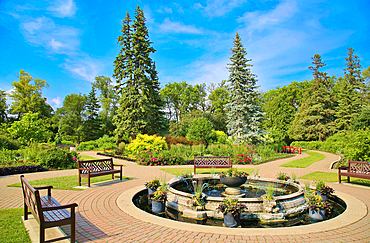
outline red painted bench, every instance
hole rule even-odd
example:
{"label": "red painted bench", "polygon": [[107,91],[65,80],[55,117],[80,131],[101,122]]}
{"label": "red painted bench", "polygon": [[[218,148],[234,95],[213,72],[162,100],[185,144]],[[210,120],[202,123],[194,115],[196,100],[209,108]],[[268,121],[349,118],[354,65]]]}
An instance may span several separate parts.
{"label": "red painted bench", "polygon": [[[78,205],[75,203],[63,205],[59,204],[55,199],[51,197],[51,192],[52,186],[36,187],[32,187],[29,183],[24,177],[24,175],[20,176],[24,200],[24,220],[28,220],[28,214],[32,213],[35,219],[39,223],[40,229],[40,242],[52,242],[64,239],[70,238],[70,242],[75,242],[75,209]],[[51,240],[45,241],[45,229],[58,226],[62,226],[65,225],[70,225],[70,236],[66,236]],[[40,196],[39,190],[44,190],[44,188],[48,190],[47,196]],[[69,209],[70,211],[66,210]]]}
{"label": "red painted bench", "polygon": [[283,151],[290,151],[291,153],[295,153],[296,149],[299,155],[300,154],[301,154],[302,147],[295,147],[287,146],[283,146]]}
{"label": "red painted bench", "polygon": [[[362,161],[353,161],[349,160],[348,165],[349,166],[344,166],[338,167],[339,183],[341,183],[341,176],[347,176],[347,181],[350,182],[350,177],[353,177],[365,179],[370,179],[370,162]],[[342,171],[342,170],[346,170],[347,171]]]}

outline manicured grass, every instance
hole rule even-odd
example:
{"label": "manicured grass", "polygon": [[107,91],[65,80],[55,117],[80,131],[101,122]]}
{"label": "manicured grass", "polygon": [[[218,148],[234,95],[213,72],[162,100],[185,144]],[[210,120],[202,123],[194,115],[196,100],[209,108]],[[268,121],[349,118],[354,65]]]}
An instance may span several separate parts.
{"label": "manicured grass", "polygon": [[[161,170],[172,174],[176,176],[178,176],[182,174],[183,173],[188,173],[186,172],[192,173],[194,172],[194,168],[163,168],[165,169],[161,169]],[[212,168],[197,168],[196,170],[197,174],[212,174],[214,173]],[[227,171],[228,169],[229,168],[222,169],[224,168],[215,168],[215,173],[217,173],[217,174],[223,171]],[[243,171],[249,174],[254,170],[252,169],[244,169],[238,168],[238,171]]]}
{"label": "manicured grass", "polygon": [[93,160],[97,159],[97,158],[85,155],[79,155],[79,160],[82,160],[80,161],[85,160]]}
{"label": "manicured grass", "polygon": [[[78,175],[72,175],[74,176],[69,176],[50,178],[38,180],[29,181],[32,186],[36,187],[52,185],[53,189],[72,190],[84,190],[75,188],[74,187],[78,186]],[[90,179],[92,184],[93,183],[112,180],[111,179],[111,175],[106,175],[104,176],[94,177]],[[21,183],[14,183],[16,184],[7,185],[10,187],[21,187]],[[87,178],[82,178],[82,182],[87,182]],[[119,179],[119,175],[115,175],[115,179]],[[132,179],[124,176],[121,178],[126,179]]]}
{"label": "manicured grass", "polygon": [[23,216],[23,208],[19,208],[15,209],[4,209],[0,210],[0,235],[1,239],[0,241],[4,243],[10,243],[19,242],[26,243],[31,242],[31,241],[28,234],[26,229],[22,221],[21,216]]}
{"label": "manicured grass", "polygon": [[326,156],[320,153],[315,152],[311,151],[303,151],[308,154],[309,154],[309,156],[305,158],[300,159],[289,162],[279,166],[283,167],[288,167],[301,168],[305,168],[312,164],[325,158]]}
{"label": "manicured grass", "polygon": [[[320,172],[317,171],[300,177],[298,178],[300,179],[306,179],[315,181],[334,182],[338,182],[338,173]],[[364,179],[355,178],[351,177],[350,180],[351,181],[350,183],[361,185],[368,186],[370,187],[370,180]],[[346,176],[342,176],[342,181],[347,181],[347,177]]]}

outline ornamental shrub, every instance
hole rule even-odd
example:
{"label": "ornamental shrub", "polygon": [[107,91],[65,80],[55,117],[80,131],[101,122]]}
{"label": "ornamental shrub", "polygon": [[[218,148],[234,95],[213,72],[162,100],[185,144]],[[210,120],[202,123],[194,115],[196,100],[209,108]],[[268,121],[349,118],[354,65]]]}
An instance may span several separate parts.
{"label": "ornamental shrub", "polygon": [[16,140],[10,139],[9,137],[5,136],[1,135],[3,136],[0,136],[0,149],[3,149],[16,150],[20,148],[20,143]]}
{"label": "ornamental shrub", "polygon": [[90,141],[86,142],[81,142],[78,147],[78,150],[85,151],[98,149],[98,143],[95,141]]}
{"label": "ornamental shrub", "polygon": [[76,162],[78,155],[75,151],[73,151],[63,150],[56,147],[54,147],[49,149],[45,150],[38,154],[36,161],[38,164],[42,165],[46,168],[51,169],[68,169],[77,168],[77,164]]}
{"label": "ornamental shrub", "polygon": [[142,135],[143,134],[138,134],[136,138],[137,139],[132,140],[128,146],[127,145],[126,150],[130,151],[133,154],[137,154],[143,151],[146,151],[151,150],[152,152],[156,152],[167,149],[167,144],[164,138],[160,136],[154,135],[151,136],[146,134]]}
{"label": "ornamental shrub", "polygon": [[108,135],[104,135],[104,136],[96,140],[95,140],[99,149],[102,150],[113,149],[117,149],[118,146],[117,145],[116,138],[114,137],[109,137]]}
{"label": "ornamental shrub", "polygon": [[228,137],[226,133],[222,131],[214,131],[216,135],[216,141],[214,141],[214,143],[219,144],[230,144],[230,140],[229,142]]}

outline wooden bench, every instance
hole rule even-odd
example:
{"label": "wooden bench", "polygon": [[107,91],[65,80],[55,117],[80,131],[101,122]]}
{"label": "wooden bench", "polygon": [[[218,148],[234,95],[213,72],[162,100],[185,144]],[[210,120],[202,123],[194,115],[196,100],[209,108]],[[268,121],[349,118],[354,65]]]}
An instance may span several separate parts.
{"label": "wooden bench", "polygon": [[217,156],[219,157],[199,156],[194,156],[194,174],[196,174],[196,168],[231,168],[232,166],[232,162],[229,157]]}
{"label": "wooden bench", "polygon": [[[63,205],[59,204],[55,199],[51,197],[51,190],[52,186],[36,187],[32,187],[29,183],[24,177],[24,175],[20,176],[24,199],[24,220],[28,220],[28,214],[32,213],[34,217],[40,226],[40,242],[51,242],[70,238],[71,242],[75,242],[75,209],[78,205],[75,203]],[[62,226],[65,225],[70,225],[70,236],[66,236],[46,241],[45,240],[45,229],[58,226]],[[40,196],[39,190],[43,190],[43,189],[47,190],[47,196]],[[70,208],[70,212],[66,210]]]}
{"label": "wooden bench", "polygon": [[[347,179],[349,183],[350,181],[350,177],[353,177],[365,179],[370,179],[370,162],[360,161],[353,161],[349,160],[348,165],[349,166],[344,166],[338,167],[339,183],[341,183],[341,176],[347,176]],[[342,171],[342,170],[346,170],[347,171]]]}
{"label": "wooden bench", "polygon": [[[112,174],[112,179],[114,179],[114,174],[119,173],[120,173],[120,180],[122,180],[122,165],[118,164],[113,164],[113,160],[114,159],[111,158],[107,159],[101,159],[91,160],[81,161],[77,161],[78,165],[79,181],[79,186],[81,186],[81,178],[83,177],[88,178],[88,187],[90,187],[90,178],[92,177],[101,176],[109,174]],[[114,166],[118,166],[121,168],[119,169],[114,169]]]}

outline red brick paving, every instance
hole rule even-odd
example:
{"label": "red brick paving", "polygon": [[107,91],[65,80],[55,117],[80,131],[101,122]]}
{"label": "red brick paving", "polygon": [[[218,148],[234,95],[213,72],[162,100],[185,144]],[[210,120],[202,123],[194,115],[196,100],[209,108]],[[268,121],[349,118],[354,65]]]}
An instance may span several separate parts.
{"label": "red brick paving", "polygon": [[[95,187],[82,191],[75,191],[53,190],[53,196],[62,203],[69,203],[74,202],[78,203],[76,229],[77,235],[75,239],[79,242],[197,242],[319,242],[370,242],[370,217],[368,213],[364,218],[344,228],[328,231],[324,229],[320,233],[308,234],[280,235],[248,235],[242,236],[194,232],[185,230],[177,230],[144,222],[130,216],[119,209],[116,200],[122,192],[142,184],[156,176],[163,175],[170,180],[171,176],[161,171],[156,167],[144,167],[138,166],[134,163],[121,160],[115,160],[116,163],[126,164],[123,175],[136,178],[132,180],[99,187]],[[256,166],[248,165],[240,167],[259,169],[260,176],[275,178],[279,172],[295,173],[298,177],[315,171],[337,172],[329,168],[330,164],[339,157],[335,155],[324,153],[327,157],[323,160],[315,163],[305,169],[278,167],[282,164],[292,160],[292,158],[270,162]],[[10,176],[0,177],[0,209],[7,208],[18,208],[23,206],[21,189],[5,186],[19,181],[19,175]],[[370,207],[370,188],[362,187],[355,187],[348,185],[330,184],[335,190],[349,194],[359,199]],[[68,170],[66,171],[56,171],[25,174],[26,178],[30,180],[77,174],[77,170]],[[91,152],[86,152],[91,156],[100,157]],[[307,156],[303,154],[298,157]],[[190,166],[180,166],[186,168]]]}

